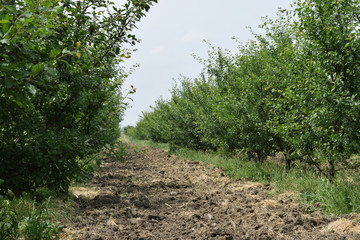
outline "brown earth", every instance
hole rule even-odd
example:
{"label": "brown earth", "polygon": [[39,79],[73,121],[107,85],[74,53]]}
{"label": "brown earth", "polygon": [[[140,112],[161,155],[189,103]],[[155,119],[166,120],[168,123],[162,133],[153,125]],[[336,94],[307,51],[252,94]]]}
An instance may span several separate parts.
{"label": "brown earth", "polygon": [[274,196],[268,195],[272,188],[270,184],[262,184],[230,179],[219,169],[197,162],[181,159],[162,150],[142,147],[136,154],[134,149],[128,151],[129,155],[123,163],[113,158],[105,159],[102,165],[92,179],[88,187],[78,188],[73,188],[74,201],[79,208],[78,221],[74,226],[66,228],[61,239],[89,239],[96,240],[119,239],[155,240],[179,239],[221,239],[225,240],[242,239],[360,239],[360,229],[354,220],[333,218],[324,216],[321,212],[305,213],[295,194],[289,193]]}

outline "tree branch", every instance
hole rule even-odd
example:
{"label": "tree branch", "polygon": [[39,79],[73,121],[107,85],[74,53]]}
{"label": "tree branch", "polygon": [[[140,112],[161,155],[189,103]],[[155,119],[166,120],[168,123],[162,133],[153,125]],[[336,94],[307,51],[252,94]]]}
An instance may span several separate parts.
{"label": "tree branch", "polygon": [[110,46],[110,47],[107,48],[107,50],[94,65],[94,67],[98,67],[101,62],[109,53],[114,46],[120,39],[121,35],[125,32],[126,28],[133,20],[135,13],[134,11],[133,14],[128,20],[129,21],[125,21],[124,25],[122,27],[114,40]]}

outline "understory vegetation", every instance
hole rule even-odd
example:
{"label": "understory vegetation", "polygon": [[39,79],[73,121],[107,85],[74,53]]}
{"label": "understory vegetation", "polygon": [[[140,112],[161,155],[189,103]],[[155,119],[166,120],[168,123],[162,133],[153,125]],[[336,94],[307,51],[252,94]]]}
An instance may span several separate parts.
{"label": "understory vegetation", "polygon": [[[204,69],[196,79],[181,78],[171,92],[171,99],[159,99],[149,112],[144,112],[136,127],[126,127],[126,134],[137,139],[151,140],[155,142],[168,143],[171,151],[176,152],[183,148],[196,151],[215,152],[237,159],[232,175],[237,176],[245,168],[250,168],[245,177],[255,180],[280,178],[280,182],[296,169],[302,170],[294,174],[305,179],[311,179],[302,191],[305,198],[310,202],[322,201],[325,206],[330,199],[344,205],[339,212],[359,211],[357,194],[359,189],[358,172],[360,162],[357,156],[360,151],[360,61],[360,0],[298,0],[293,3],[293,10],[280,10],[276,20],[266,19],[260,27],[264,30],[265,34],[254,34],[254,39],[245,44],[240,44],[236,53],[210,45],[208,60],[197,58],[204,65]],[[287,171],[275,176],[273,172],[278,171],[271,162],[275,158],[279,159]],[[286,184],[291,185],[295,179],[289,179]],[[315,175],[320,181],[315,181],[310,175]]]}
{"label": "understory vegetation", "polygon": [[[119,122],[127,105],[121,90],[122,84],[128,73],[119,65],[126,59],[131,57],[131,51],[126,49],[139,41],[131,32],[156,0],[134,0],[124,1],[121,7],[108,0],[86,0],[82,1],[68,0],[1,0],[0,6],[0,170],[0,239],[52,239],[57,237],[58,228],[47,221],[48,216],[47,207],[42,203],[52,196],[66,197],[69,187],[72,183],[86,179],[87,173],[93,170],[89,162],[92,156],[105,149],[115,153],[114,147],[120,136]],[[19,201],[32,206],[22,215],[14,205]],[[30,199],[22,201],[24,195]],[[131,89],[128,94],[134,93],[135,89]]]}
{"label": "understory vegetation", "polygon": [[28,197],[24,197],[19,199],[9,200],[0,200],[0,239],[8,240],[13,239],[58,239],[58,235],[63,227],[63,226],[59,224],[59,219],[54,218],[59,216],[51,212],[50,199],[40,204]]}

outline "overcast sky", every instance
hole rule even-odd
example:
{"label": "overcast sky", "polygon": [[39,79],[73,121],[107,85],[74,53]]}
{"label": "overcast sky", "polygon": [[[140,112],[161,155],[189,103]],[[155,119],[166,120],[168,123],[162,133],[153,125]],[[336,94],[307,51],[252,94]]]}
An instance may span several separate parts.
{"label": "overcast sky", "polygon": [[129,89],[132,84],[138,91],[132,97],[131,107],[126,111],[122,126],[135,125],[142,111],[146,111],[161,96],[167,100],[170,96],[169,91],[174,84],[173,78],[177,79],[182,75],[193,78],[199,75],[203,67],[190,54],[194,54],[202,58],[206,58],[209,47],[203,40],[207,40],[215,46],[235,51],[238,45],[231,37],[236,37],[242,42],[246,42],[253,37],[247,27],[251,27],[255,32],[259,32],[258,25],[262,23],[262,17],[267,16],[274,19],[279,8],[289,9],[292,1],[288,0],[160,0],[156,3],[138,25],[134,32],[136,36],[142,40],[136,47],[138,51],[133,54],[131,59],[127,60],[123,65],[129,67],[137,63],[140,65],[136,70],[126,81],[123,87],[124,92]]}

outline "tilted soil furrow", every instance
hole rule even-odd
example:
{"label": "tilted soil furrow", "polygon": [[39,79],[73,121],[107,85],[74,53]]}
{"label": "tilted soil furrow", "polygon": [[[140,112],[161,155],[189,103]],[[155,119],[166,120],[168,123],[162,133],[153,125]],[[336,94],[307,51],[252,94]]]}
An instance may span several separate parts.
{"label": "tilted soil furrow", "polygon": [[[106,159],[100,169],[94,176],[89,187],[82,192],[78,189],[74,191],[74,198],[80,209],[78,218],[79,222],[71,229],[67,229],[68,237],[72,234],[74,239],[136,239],[140,240],[195,239],[306,239],[360,239],[353,233],[339,234],[332,231],[326,231],[328,224],[336,219],[325,218],[319,211],[308,214],[303,211],[294,194],[289,193],[270,197],[271,185],[233,180],[223,174],[222,170],[208,166],[202,163],[184,160],[172,155],[163,150],[147,148],[136,153],[129,150],[129,154],[124,163],[112,158]],[[94,193],[90,194],[92,189]]]}

